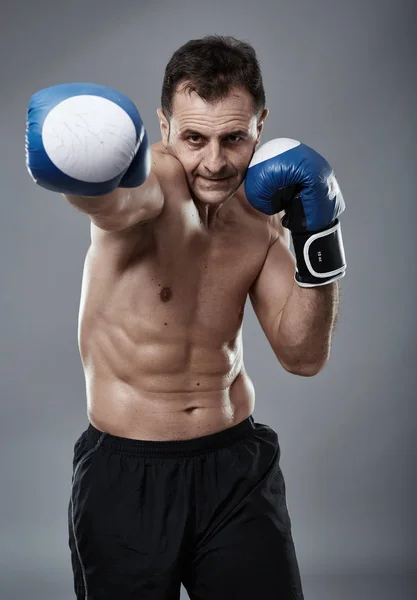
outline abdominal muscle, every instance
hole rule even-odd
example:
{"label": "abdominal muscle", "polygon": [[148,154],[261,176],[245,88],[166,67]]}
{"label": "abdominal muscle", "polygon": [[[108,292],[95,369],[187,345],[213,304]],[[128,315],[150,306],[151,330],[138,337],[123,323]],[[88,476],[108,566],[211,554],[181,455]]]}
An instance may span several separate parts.
{"label": "abdominal muscle", "polygon": [[[237,425],[252,414],[254,405],[254,392],[252,383],[243,369],[228,389],[197,392],[173,392],[153,394],[138,388],[134,388],[120,381],[114,380],[101,381],[91,386],[88,413],[90,423],[99,430],[118,436],[141,440],[163,441],[192,439],[216,433]],[[100,397],[100,402],[94,402],[94,396]]]}
{"label": "abdominal muscle", "polygon": [[[105,374],[91,373],[86,369],[88,415],[90,423],[99,430],[118,436],[141,440],[165,441],[191,439],[216,433],[234,426],[248,418],[253,413],[255,398],[254,387],[245,370],[241,356],[241,338],[237,350],[217,350],[212,353],[204,352],[204,363],[190,365],[181,372],[172,373],[170,368],[164,369],[164,348],[157,350],[160,373],[138,373],[133,380],[117,376],[108,364]],[[213,372],[216,362],[225,364],[232,361],[227,370]],[[210,373],[204,368],[204,364],[210,365]],[[144,362],[136,361],[137,366]]]}

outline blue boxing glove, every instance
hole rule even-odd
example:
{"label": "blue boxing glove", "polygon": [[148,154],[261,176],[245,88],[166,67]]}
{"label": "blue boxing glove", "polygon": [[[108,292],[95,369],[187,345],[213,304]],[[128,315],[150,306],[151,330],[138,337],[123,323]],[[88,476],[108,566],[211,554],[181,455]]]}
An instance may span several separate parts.
{"label": "blue boxing glove", "polygon": [[136,187],[144,183],[150,173],[151,157],[146,132],[137,108],[128,97],[110,88],[90,83],[69,83],[43,89],[32,96],[28,109],[26,133],[26,164],[29,172],[36,183],[47,189],[65,194],[80,196],[98,196],[107,194],[119,187]]}
{"label": "blue boxing glove", "polygon": [[245,181],[245,192],[248,200],[255,208],[269,216],[285,210],[282,224],[291,231],[296,259],[296,269],[295,280],[302,287],[313,287],[327,284],[343,277],[346,269],[346,264],[340,225],[337,217],[345,210],[345,204],[332,168],[326,160],[314,150],[298,141],[286,138],[279,138],[266,143],[255,152],[248,169]]}

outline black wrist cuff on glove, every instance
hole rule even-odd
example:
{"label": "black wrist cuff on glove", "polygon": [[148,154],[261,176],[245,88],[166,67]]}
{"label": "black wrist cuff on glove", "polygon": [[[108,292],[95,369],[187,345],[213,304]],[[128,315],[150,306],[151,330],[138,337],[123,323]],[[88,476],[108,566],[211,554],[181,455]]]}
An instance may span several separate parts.
{"label": "black wrist cuff on glove", "polygon": [[340,224],[337,218],[332,225],[326,230],[314,233],[292,234],[293,243],[297,266],[295,277],[296,282],[302,287],[314,287],[324,285],[337,280],[344,276],[346,268],[346,263]]}

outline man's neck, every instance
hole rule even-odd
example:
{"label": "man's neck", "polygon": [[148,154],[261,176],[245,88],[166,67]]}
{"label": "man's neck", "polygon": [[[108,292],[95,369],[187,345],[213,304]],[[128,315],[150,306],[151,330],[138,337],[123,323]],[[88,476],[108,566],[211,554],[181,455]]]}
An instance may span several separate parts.
{"label": "man's neck", "polygon": [[193,199],[194,203],[198,211],[200,217],[200,221],[207,230],[212,230],[216,225],[218,221],[219,216],[219,212],[225,202],[214,206],[210,206],[194,198]]}

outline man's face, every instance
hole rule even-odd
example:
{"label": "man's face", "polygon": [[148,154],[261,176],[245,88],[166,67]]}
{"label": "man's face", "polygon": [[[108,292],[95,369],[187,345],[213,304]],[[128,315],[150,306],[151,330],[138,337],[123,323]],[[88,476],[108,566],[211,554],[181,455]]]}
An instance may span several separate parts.
{"label": "man's face", "polygon": [[164,145],[182,163],[193,198],[205,204],[214,206],[223,203],[233,195],[242,183],[248,166],[259,140],[267,110],[259,120],[254,113],[253,100],[249,93],[244,88],[236,88],[223,100],[208,104],[196,93],[184,92],[180,87],[175,94],[172,109],[172,116],[168,124],[161,110],[157,111],[161,122],[161,129]]}

